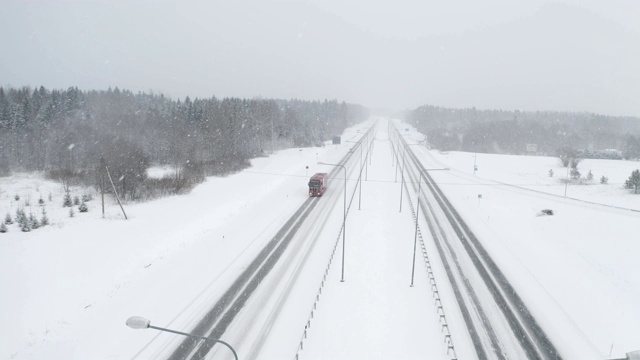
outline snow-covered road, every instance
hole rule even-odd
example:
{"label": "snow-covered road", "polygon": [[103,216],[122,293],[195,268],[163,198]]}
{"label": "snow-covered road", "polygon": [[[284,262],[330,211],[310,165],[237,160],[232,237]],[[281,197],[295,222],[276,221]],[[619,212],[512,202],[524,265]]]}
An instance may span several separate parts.
{"label": "snow-covered road", "polygon": [[[224,178],[210,178],[187,195],[127,206],[128,222],[119,218],[117,204],[107,208],[107,219],[101,219],[95,204],[89,213],[70,219],[56,209],[57,185],[41,180],[34,186],[20,176],[0,180],[1,211],[15,212],[14,195],[52,191],[54,200],[48,209],[53,225],[27,234],[12,229],[0,237],[0,285],[10,296],[1,297],[0,358],[16,359],[157,358],[167,354],[181,339],[171,334],[128,329],[123,322],[131,315],[147,316],[155,325],[188,331],[277,229],[307,199],[306,184],[311,173],[331,170],[317,162],[335,163],[344,156],[373,121],[353,127],[342,135],[343,143],[316,148],[286,150],[252,161],[252,168]],[[564,184],[546,175],[549,169],[562,173],[555,158],[459,153],[439,153],[416,145],[415,149],[427,167],[449,166],[452,171],[431,174],[550,335],[565,358],[598,359],[621,356],[640,347],[637,325],[640,320],[640,264],[636,259],[639,252],[640,215],[636,213],[495,185],[492,180],[562,195]],[[340,283],[339,261],[334,259],[300,358],[341,357],[360,358],[393,357],[446,358],[446,349],[428,285],[429,281],[423,263],[418,263],[414,288],[409,288],[414,232],[414,225],[408,204],[398,213],[400,191],[382,124],[376,137],[367,181],[362,182],[362,209],[352,206],[347,222],[344,283]],[[295,355],[331,253],[322,260],[309,259],[302,268],[321,268],[320,275],[301,274],[290,291],[308,295],[308,302],[285,303],[258,354],[280,358]],[[621,207],[640,209],[638,199],[619,186],[639,163],[625,161],[591,160],[580,164],[592,170],[596,178],[606,174],[609,185],[569,185],[568,196]],[[460,357],[465,354],[464,327],[455,320],[456,303],[441,290],[455,345]],[[333,245],[338,238],[342,220],[342,195],[338,190],[331,199],[335,205],[324,227],[332,232],[328,240]],[[431,259],[440,287],[446,279],[436,259]],[[540,209],[553,208],[555,216],[537,216]],[[354,189],[357,177],[350,173],[346,187]],[[407,137],[423,138],[408,126]],[[480,169],[474,177],[472,168],[475,159]],[[340,186],[341,170],[331,187]],[[294,323],[301,317],[301,326],[280,326]],[[291,349],[278,345],[290,341]]]}

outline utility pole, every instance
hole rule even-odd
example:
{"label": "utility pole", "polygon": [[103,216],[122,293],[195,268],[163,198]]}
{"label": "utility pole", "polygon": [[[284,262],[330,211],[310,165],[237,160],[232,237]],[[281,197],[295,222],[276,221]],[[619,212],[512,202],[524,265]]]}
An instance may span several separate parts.
{"label": "utility pole", "polygon": [[101,155],[100,162],[100,184],[101,196],[102,214],[102,218],[105,218],[104,195],[104,188],[105,184],[104,174],[104,170],[106,166],[103,155],[102,157]]}

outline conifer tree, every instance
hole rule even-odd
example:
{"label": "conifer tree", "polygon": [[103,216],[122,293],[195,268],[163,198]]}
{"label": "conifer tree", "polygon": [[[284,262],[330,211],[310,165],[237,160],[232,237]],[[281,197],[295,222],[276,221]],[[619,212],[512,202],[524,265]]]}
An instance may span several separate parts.
{"label": "conifer tree", "polygon": [[31,229],[36,229],[40,227],[40,224],[38,220],[33,214],[34,213],[30,213],[28,220],[29,225]]}
{"label": "conifer tree", "polygon": [[74,204],[72,204],[72,200],[70,195],[68,192],[64,195],[63,202],[63,207],[70,207]]}
{"label": "conifer tree", "polygon": [[638,169],[633,171],[628,179],[626,180],[625,184],[625,188],[634,190],[634,194],[637,194],[640,187],[640,169],[639,171]]}
{"label": "conifer tree", "polygon": [[15,220],[18,224],[22,224],[26,220],[26,216],[23,209],[17,209],[16,212]]}
{"label": "conifer tree", "polygon": [[18,223],[20,227],[21,231],[26,232],[30,232],[32,228],[27,216],[23,216]]}
{"label": "conifer tree", "polygon": [[594,177],[590,169],[586,177],[586,179],[589,181],[593,180],[593,176]]}
{"label": "conifer tree", "polygon": [[1,223],[0,226],[0,233],[5,233],[9,230],[8,229],[5,224],[6,223]]}
{"label": "conifer tree", "polygon": [[88,208],[86,204],[83,202],[82,202],[79,207],[79,212],[88,212]]}
{"label": "conifer tree", "polygon": [[13,220],[10,214],[11,213],[7,213],[5,217],[4,224],[11,225],[9,224],[13,224]]}
{"label": "conifer tree", "polygon": [[40,222],[41,226],[44,226],[49,225],[49,220],[47,216],[46,210],[43,206],[42,211],[42,216]]}

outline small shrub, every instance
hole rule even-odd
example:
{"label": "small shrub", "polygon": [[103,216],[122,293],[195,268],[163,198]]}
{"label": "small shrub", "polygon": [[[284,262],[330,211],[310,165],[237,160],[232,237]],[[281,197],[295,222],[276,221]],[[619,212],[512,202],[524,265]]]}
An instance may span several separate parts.
{"label": "small shrub", "polygon": [[554,173],[553,169],[550,169],[548,173],[549,177],[553,177]]}
{"label": "small shrub", "polygon": [[581,174],[577,168],[571,168],[570,173],[571,178],[575,180],[579,179],[581,175]]}
{"label": "small shrub", "polygon": [[608,178],[606,176],[602,176],[600,180],[600,183],[603,184],[607,184],[608,182]]}
{"label": "small shrub", "polygon": [[38,204],[41,206],[43,206],[45,203],[44,199],[41,197],[40,197],[38,201]]}
{"label": "small shrub", "polygon": [[586,177],[586,180],[590,181],[593,180],[593,176],[594,177],[590,169]]}
{"label": "small shrub", "polygon": [[87,205],[83,202],[82,202],[79,207],[79,212],[85,213],[83,212],[88,212],[88,209]]}
{"label": "small shrub", "polygon": [[20,200],[20,197],[17,193],[14,197],[15,200],[18,201]]}
{"label": "small shrub", "polygon": [[551,209],[542,209],[538,214],[538,216],[550,216],[554,215],[554,211]]}
{"label": "small shrub", "polygon": [[3,223],[8,225],[13,224],[13,220],[10,214],[8,212],[5,217],[5,219]]}
{"label": "small shrub", "polygon": [[5,233],[9,230],[8,229],[5,224],[6,223],[1,223],[0,226],[0,233]]}
{"label": "small shrub", "polygon": [[69,217],[72,218],[73,218],[75,214],[72,207],[70,207],[69,212]]}
{"label": "small shrub", "polygon": [[76,205],[76,206],[80,204],[80,200],[78,196],[74,196],[73,200],[73,204]]}

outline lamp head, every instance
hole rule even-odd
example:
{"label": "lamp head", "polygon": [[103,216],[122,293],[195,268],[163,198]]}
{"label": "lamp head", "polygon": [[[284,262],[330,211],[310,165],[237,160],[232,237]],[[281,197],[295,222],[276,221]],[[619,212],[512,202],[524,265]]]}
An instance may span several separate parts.
{"label": "lamp head", "polygon": [[128,318],[126,322],[126,325],[134,329],[145,329],[150,327],[150,320],[142,317],[137,316],[133,316],[129,318]]}

